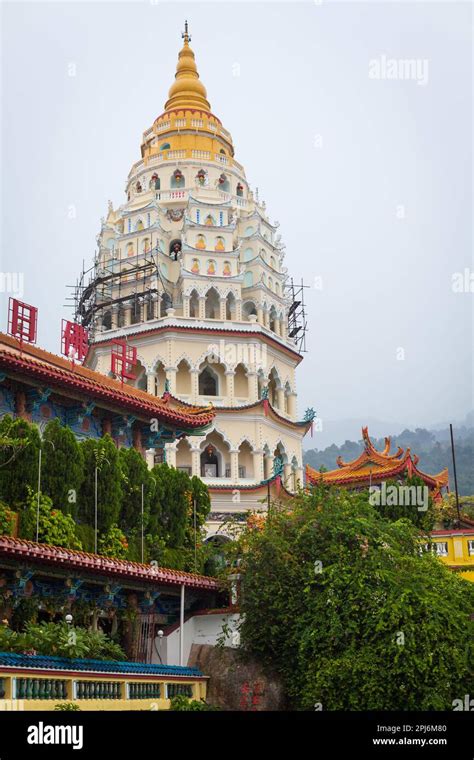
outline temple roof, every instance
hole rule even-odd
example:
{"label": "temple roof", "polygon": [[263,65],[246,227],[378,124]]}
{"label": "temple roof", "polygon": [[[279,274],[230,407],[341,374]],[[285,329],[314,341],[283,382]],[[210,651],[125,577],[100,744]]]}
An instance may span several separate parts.
{"label": "temple roof", "polygon": [[18,562],[36,563],[63,568],[69,571],[73,570],[95,575],[123,578],[156,584],[172,586],[184,586],[213,591],[221,590],[221,583],[215,578],[122,559],[114,559],[96,554],[54,546],[6,536],[0,536],[0,561],[8,559]]}
{"label": "temple roof", "polygon": [[394,453],[390,453],[391,447],[391,438],[386,436],[384,449],[380,451],[375,448],[369,436],[367,427],[362,427],[364,450],[357,458],[349,462],[344,462],[340,456],[336,459],[339,468],[322,473],[306,465],[306,480],[311,484],[323,483],[336,485],[361,487],[371,484],[377,484],[384,481],[402,476],[407,472],[410,477],[415,476],[420,477],[427,486],[437,492],[442,488],[448,486],[449,479],[447,467],[436,475],[428,475],[418,468],[419,457],[411,453],[410,448],[404,449],[399,447]]}
{"label": "temple roof", "polygon": [[0,332],[0,369],[15,376],[24,375],[27,379],[36,380],[49,386],[59,388],[65,395],[77,393],[86,397],[88,401],[96,399],[104,404],[132,412],[138,416],[149,419],[156,418],[165,425],[177,426],[195,431],[204,430],[213,420],[215,413],[211,407],[184,406],[168,397],[160,398],[111,378],[64,358],[27,344],[20,345],[18,340]]}

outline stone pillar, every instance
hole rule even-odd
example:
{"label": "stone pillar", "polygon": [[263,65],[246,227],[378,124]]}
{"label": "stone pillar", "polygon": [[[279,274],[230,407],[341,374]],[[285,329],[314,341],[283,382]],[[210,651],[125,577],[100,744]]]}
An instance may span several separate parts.
{"label": "stone pillar", "polygon": [[199,385],[198,381],[199,377],[199,368],[190,368],[191,380],[191,393],[192,399],[195,403],[199,395]]}
{"label": "stone pillar", "polygon": [[277,406],[280,412],[284,413],[285,411],[285,395],[284,390],[281,386],[276,389],[277,402]]}
{"label": "stone pillar", "polygon": [[264,325],[264,321],[263,308],[261,304],[257,304],[257,321],[260,325]]}
{"label": "stone pillar", "polygon": [[147,372],[147,392],[152,395],[156,395],[156,373],[154,372]]}
{"label": "stone pillar", "polygon": [[285,314],[282,319],[280,324],[281,332],[281,337],[285,340],[287,340],[288,335],[287,326],[287,318]]}
{"label": "stone pillar", "polygon": [[266,328],[269,329],[270,321],[269,313],[268,309],[265,309],[263,312],[263,323]]}
{"label": "stone pillar", "polygon": [[176,379],[177,367],[165,367],[165,372],[166,378],[169,382],[169,391],[172,395],[176,395]]}
{"label": "stone pillar", "polygon": [[286,488],[291,491],[294,490],[293,487],[292,469],[291,464],[287,463],[283,465],[283,483]]}
{"label": "stone pillar", "polygon": [[111,329],[117,329],[118,325],[118,307],[116,306],[112,306],[111,313]]}
{"label": "stone pillar", "polygon": [[247,374],[248,379],[249,401],[254,402],[258,400],[258,373],[255,371],[249,371]]}
{"label": "stone pillar", "polygon": [[199,448],[193,447],[191,448],[192,466],[192,475],[197,477],[201,477],[200,458],[201,453]]}
{"label": "stone pillar", "polygon": [[112,436],[112,423],[111,419],[106,417],[102,419],[102,436],[108,435]]}
{"label": "stone pillar", "polygon": [[240,299],[236,299],[236,307],[235,320],[238,321],[242,321],[242,300]]}
{"label": "stone pillar", "polygon": [[296,404],[297,394],[293,391],[288,394],[288,414],[291,419],[294,420],[296,419]]}
{"label": "stone pillar", "polygon": [[273,457],[269,454],[264,456],[264,478],[267,479],[271,477],[273,468]]}
{"label": "stone pillar", "polygon": [[238,481],[239,477],[238,465],[238,461],[239,449],[230,449],[230,454],[231,478],[234,483]]}
{"label": "stone pillar", "polygon": [[234,405],[234,386],[235,370],[226,370],[225,373],[226,377],[227,395],[229,401],[229,405],[232,406]]}
{"label": "stone pillar", "polygon": [[297,467],[294,472],[295,472],[295,490],[298,488],[302,488],[303,486],[303,468],[301,467]]}
{"label": "stone pillar", "polygon": [[165,445],[166,451],[166,461],[169,466],[176,468],[177,450],[177,443],[168,443]]}
{"label": "stone pillar", "polygon": [[199,296],[199,319],[204,321],[205,317],[205,296]]}
{"label": "stone pillar", "polygon": [[190,299],[189,295],[183,295],[183,317],[185,318],[189,318],[189,303]]}
{"label": "stone pillar", "polygon": [[146,303],[144,299],[143,299],[139,301],[140,317],[140,322],[144,322],[146,319]]}
{"label": "stone pillar", "polygon": [[280,319],[276,318],[275,321],[275,329],[274,331],[276,335],[281,336],[281,323]]}
{"label": "stone pillar", "polygon": [[254,479],[258,482],[264,479],[264,463],[263,450],[253,450],[253,461]]}
{"label": "stone pillar", "polygon": [[124,326],[129,326],[131,323],[131,319],[132,307],[130,303],[128,302],[124,302]]}
{"label": "stone pillar", "polygon": [[226,320],[226,298],[221,297],[220,300],[220,319],[224,321]]}

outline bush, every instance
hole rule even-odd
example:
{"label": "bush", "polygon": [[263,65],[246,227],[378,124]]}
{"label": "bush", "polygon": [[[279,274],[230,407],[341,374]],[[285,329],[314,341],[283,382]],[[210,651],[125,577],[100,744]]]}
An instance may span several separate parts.
{"label": "bush", "polygon": [[125,660],[126,656],[120,646],[114,642],[101,631],[89,631],[82,628],[70,626],[66,622],[37,624],[29,622],[25,627],[24,633],[11,630],[8,626],[0,626],[0,651],[77,658],[83,658],[105,660]]}
{"label": "bush", "polygon": [[99,538],[98,547],[98,554],[116,559],[124,559],[127,555],[128,547],[128,543],[125,535],[115,523],[109,529],[107,533]]}
{"label": "bush", "polygon": [[[42,543],[73,549],[83,549],[76,535],[76,524],[71,516],[52,508],[52,500],[42,493],[40,499],[38,540]],[[21,512],[20,531],[21,537],[31,540],[36,540],[37,518],[37,493],[33,492],[31,488],[27,486],[28,494],[26,504]]]}
{"label": "bush", "polygon": [[79,711],[82,709],[76,703],[70,702],[62,702],[64,703],[59,703],[55,705],[54,710],[57,711]]}
{"label": "bush", "polygon": [[170,699],[170,710],[175,711],[214,711],[217,709],[209,705],[203,700],[193,700],[183,695],[176,695]]}
{"label": "bush", "polygon": [[0,535],[6,535],[11,536],[13,533],[15,518],[15,513],[11,510],[2,502],[0,502]]}

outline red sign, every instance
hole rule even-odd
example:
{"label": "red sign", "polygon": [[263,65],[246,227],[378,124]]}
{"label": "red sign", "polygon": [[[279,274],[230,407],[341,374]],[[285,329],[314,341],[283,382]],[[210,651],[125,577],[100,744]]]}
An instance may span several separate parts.
{"label": "red sign", "polygon": [[137,349],[126,344],[125,340],[114,340],[111,357],[111,369],[113,373],[121,378],[122,382],[126,379],[135,379],[135,374],[133,373],[133,369],[137,364]]}
{"label": "red sign", "polygon": [[61,350],[64,355],[73,361],[77,361],[82,362],[87,353],[89,344],[88,342],[89,336],[87,330],[80,325],[76,323],[63,319],[61,330]]}
{"label": "red sign", "polygon": [[37,335],[37,320],[38,308],[19,301],[11,296],[9,300],[8,323],[8,333],[19,340],[20,342],[35,343]]}

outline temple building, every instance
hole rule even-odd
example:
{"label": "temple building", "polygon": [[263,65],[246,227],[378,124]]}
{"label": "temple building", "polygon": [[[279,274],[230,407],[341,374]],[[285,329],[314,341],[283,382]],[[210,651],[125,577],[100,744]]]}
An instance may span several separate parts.
{"label": "temple building", "polygon": [[440,499],[444,488],[448,488],[449,477],[447,468],[435,475],[428,475],[418,468],[419,458],[411,453],[410,448],[404,449],[399,447],[395,453],[390,453],[391,447],[390,437],[385,438],[385,448],[379,452],[374,446],[369,436],[367,427],[362,427],[362,434],[364,449],[360,456],[350,462],[344,462],[340,456],[336,461],[339,468],[322,473],[306,465],[306,482],[313,486],[321,483],[355,489],[361,489],[379,485],[389,480],[403,480],[407,477],[419,477],[428,488],[433,499]]}
{"label": "temple building", "polygon": [[300,301],[293,299],[277,222],[270,221],[264,204],[248,185],[243,166],[235,158],[231,135],[211,109],[205,87],[200,81],[186,25],[174,80],[163,111],[143,134],[140,159],[132,166],[126,180],[126,201],[116,209],[111,202],[98,234],[98,249],[92,268],[79,277],[76,294],[76,320],[88,329],[91,341],[86,365],[97,372],[110,375],[110,357],[114,339],[124,340],[137,354],[133,378],[126,381],[152,397],[163,397],[185,409],[186,405],[212,406],[215,416],[210,430],[166,443],[164,452],[150,444],[146,455],[150,466],[164,457],[169,464],[201,478],[209,487],[213,504],[208,534],[213,535],[226,515],[262,508],[262,500],[292,495],[303,482],[302,441],[314,418],[313,409],[298,416],[295,371],[302,358],[300,340],[304,327],[296,317]]}

